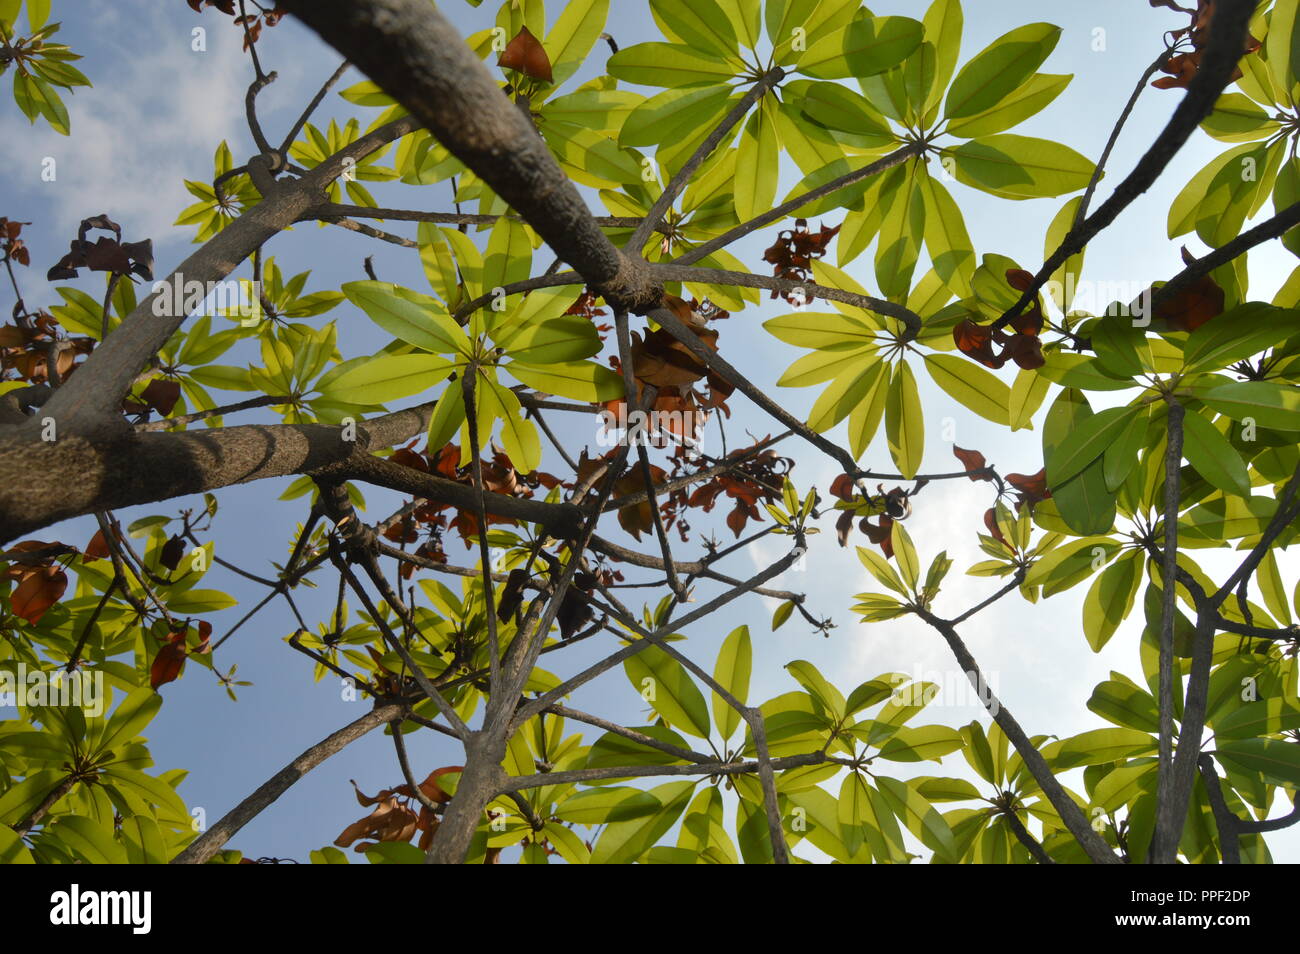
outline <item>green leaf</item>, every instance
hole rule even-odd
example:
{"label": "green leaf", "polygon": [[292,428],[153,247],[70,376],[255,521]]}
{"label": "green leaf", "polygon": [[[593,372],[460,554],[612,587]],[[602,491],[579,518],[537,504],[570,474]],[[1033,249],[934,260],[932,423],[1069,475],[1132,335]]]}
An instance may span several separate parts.
{"label": "green leaf", "polygon": [[1245,464],[1239,454],[1213,423],[1193,410],[1185,414],[1183,422],[1184,441],[1183,452],[1184,456],[1200,475],[1213,485],[1226,493],[1248,498],[1251,494],[1250,482]]}
{"label": "green leaf", "polygon": [[1047,23],[1033,23],[1020,27],[1001,36],[969,61],[957,75],[949,89],[945,104],[945,116],[950,120],[973,116],[993,108],[1030,78],[1056,46],[1061,32],[1060,28]]}
{"label": "green leaf", "polygon": [[1300,332],[1300,310],[1281,309],[1259,302],[1249,302],[1223,313],[1191,332],[1184,347],[1184,367],[1187,374],[1218,370],[1259,354]]}
{"label": "green leaf", "polygon": [[[1045,287],[1061,311],[1069,314],[1085,258],[1085,251],[1081,250],[1068,258],[1064,264],[1052,275]],[[1082,195],[1066,201],[1051,221],[1044,239],[1044,260],[1048,259],[1061,245],[1071,230],[1082,202]]]}
{"label": "green leaf", "polygon": [[631,821],[610,822],[602,833],[594,848],[591,859],[591,864],[624,864],[634,862],[653,846],[673,825],[686,808],[696,783],[689,781],[667,783],[651,790],[648,794],[656,798],[663,807],[653,815]]}
{"label": "green leaf", "polygon": [[1035,115],[1055,100],[1065,89],[1073,78],[1072,74],[1036,74],[993,106],[985,111],[949,123],[947,133],[964,138],[986,136],[1002,132]]}
{"label": "green leaf", "polygon": [[764,322],[763,327],[781,341],[803,348],[823,349],[852,344],[861,346],[872,344],[880,330],[863,319],[841,314],[802,311],[770,319]]}
{"label": "green leaf", "polygon": [[788,600],[781,603],[774,612],[772,617],[771,628],[773,632],[779,629],[790,617],[796,607],[796,603],[792,600]]}
{"label": "green leaf", "polygon": [[1287,601],[1284,584],[1281,577],[1275,552],[1269,549],[1265,554],[1257,572],[1255,579],[1260,588],[1266,606],[1269,612],[1281,625],[1291,625],[1291,609]]}
{"label": "green leaf", "polygon": [[531,365],[542,366],[575,361],[592,356],[601,350],[600,336],[591,320],[580,316],[573,315],[554,318],[543,321],[526,322],[510,328],[494,340],[512,359]]}
{"label": "green leaf", "polygon": [[400,296],[400,289],[390,283],[371,281],[357,281],[344,284],[341,289],[351,302],[364,311],[374,322],[399,339],[420,348],[438,354],[470,354],[470,346],[464,332],[444,309],[436,307],[422,307],[414,302]]}
{"label": "green leaf", "polygon": [[1085,188],[1095,169],[1093,162],[1065,145],[1048,140],[1009,134],[997,134],[977,139],[941,150],[944,163],[951,161],[953,175],[964,184],[1008,199],[1022,199],[1058,196]]}
{"label": "green leaf", "polygon": [[322,395],[338,400],[359,404],[382,404],[428,390],[434,385],[444,380],[453,369],[452,362],[426,354],[380,355],[352,367],[337,376],[321,379],[317,386]]}
{"label": "green leaf", "polygon": [[1224,142],[1235,142],[1252,141],[1271,136],[1280,130],[1280,123],[1270,118],[1267,112],[1246,96],[1239,93],[1224,93],[1216,102],[1213,112],[1202,121],[1202,129],[1214,138]]}
{"label": "green leaf", "polygon": [[588,402],[600,402],[622,397],[625,392],[622,377],[605,366],[589,361],[581,361],[558,363],[540,367],[515,361],[506,365],[505,369],[524,384],[538,391]]}
{"label": "green leaf", "polygon": [[866,77],[881,73],[903,62],[922,42],[923,29],[921,23],[906,17],[879,17],[859,16],[844,31],[834,31],[811,44],[798,61],[798,71],[820,79],[837,79],[851,77]]}
{"label": "green leaf", "polygon": [[609,787],[582,791],[561,801],[554,811],[554,815],[565,821],[578,824],[595,825],[628,821],[653,815],[662,808],[662,803],[651,793],[637,789],[625,787]]}
{"label": "green leaf", "polygon": [[1250,422],[1262,427],[1288,431],[1300,431],[1300,389],[1272,381],[1245,381],[1219,385],[1196,393],[1197,397],[1209,407],[1237,421]]}
{"label": "green leaf", "polygon": [[957,750],[962,746],[962,737],[957,730],[945,726],[932,725],[917,727],[902,727],[881,745],[878,757],[897,762],[914,762],[928,760],[939,761],[941,757]]}
{"label": "green leaf", "polygon": [[876,779],[881,794],[894,813],[917,838],[934,852],[936,861],[955,863],[958,859],[953,833],[948,823],[920,792],[914,789],[911,784],[891,778],[880,777]]}
{"label": "green leaf", "polygon": [[1300,707],[1282,697],[1272,697],[1243,705],[1231,710],[1225,716],[1213,718],[1215,737],[1222,742],[1226,740],[1251,739],[1265,735],[1273,735],[1300,728]]}
{"label": "green leaf", "polygon": [[484,258],[481,281],[484,293],[493,293],[529,276],[533,248],[526,228],[522,223],[502,215],[491,229]]}
{"label": "green leaf", "polygon": [[181,593],[168,596],[166,600],[169,609],[174,614],[186,615],[191,614],[196,615],[219,611],[237,605],[238,599],[222,591],[211,589],[192,589]]}
{"label": "green leaf", "polygon": [[1300,784],[1300,746],[1288,741],[1260,738],[1226,740],[1217,745],[1215,755],[1220,762],[1231,769],[1251,774],[1260,773],[1267,783],[1292,787]]}
{"label": "green leaf", "polygon": [[1116,725],[1156,734],[1159,726],[1159,716],[1156,701],[1150,693],[1120,677],[1100,683],[1095,688],[1087,703],[1089,709]]}
{"label": "green leaf", "polygon": [[809,414],[808,424],[811,429],[819,433],[828,430],[869,399],[883,374],[889,368],[876,354],[867,354],[856,360],[827,387],[822,391]]}
{"label": "green leaf", "polygon": [[693,134],[703,124],[716,125],[711,121],[729,108],[732,91],[728,86],[707,86],[668,89],[644,101],[630,111],[618,134],[618,142],[624,146],[655,146],[661,143],[677,142]]}
{"label": "green leaf", "polygon": [[872,575],[882,584],[903,596],[908,596],[907,588],[890,563],[879,553],[874,549],[858,546],[857,551],[860,560]]}
{"label": "green leaf", "polygon": [[564,860],[570,864],[586,864],[590,862],[591,852],[582,840],[572,829],[554,822],[547,822],[544,827],[544,833],[546,838]]}
{"label": "green leaf", "polygon": [[925,233],[926,208],[925,197],[920,185],[921,173],[912,165],[903,168],[905,177],[882,220],[875,262],[875,274],[882,291],[893,301],[902,301],[907,297]]}
{"label": "green leaf", "polygon": [[846,704],[843,695],[831,684],[827,681],[814,664],[805,660],[795,660],[784,666],[791,674],[808,692],[824,711],[837,721],[844,717]]}
{"label": "green leaf", "polygon": [[1100,652],[1132,609],[1138,587],[1143,578],[1143,558],[1141,552],[1133,551],[1115,561],[1099,575],[1085,598],[1083,608],[1083,627],[1088,643],[1094,652]]}
{"label": "green leaf", "polygon": [[[1099,456],[1072,479],[1052,489],[1054,502],[1067,526],[1077,534],[1086,536],[1107,533],[1114,523],[1116,508],[1114,496],[1105,490],[1104,458]],[[1094,415],[1081,392],[1070,388],[1062,391],[1048,412],[1043,431],[1044,456],[1049,466],[1062,443],[1071,437]]]}
{"label": "green leaf", "polygon": [[1289,97],[1300,74],[1300,29],[1297,24],[1297,13],[1300,8],[1299,0],[1276,0],[1273,6],[1268,29],[1264,42],[1265,59],[1275,87]]}
{"label": "green leaf", "polygon": [[[1224,202],[1209,203],[1209,196],[1217,190],[1231,192],[1234,187],[1244,184],[1241,161],[1259,152],[1259,145],[1246,144],[1217,155],[1192,177],[1171,203],[1167,219],[1167,235],[1172,238],[1194,230],[1201,231],[1200,223],[1204,220],[1208,228],[1213,228],[1215,222],[1224,209]],[[1212,203],[1218,214],[1208,211]]]}
{"label": "green leaf", "polygon": [[[724,641],[718,655],[713,674],[714,679],[743,704],[748,694],[752,665],[752,648],[748,626],[742,625],[733,630]],[[715,693],[710,693],[714,720],[723,739],[728,739],[739,725],[740,714]]]}
{"label": "green leaf", "polygon": [[738,58],[738,38],[731,22],[715,0],[650,0],[650,9],[655,19],[689,47],[727,59]]}
{"label": "green leaf", "polygon": [[855,458],[860,458],[865,451],[877,432],[884,412],[892,376],[890,366],[882,361],[878,366],[879,370],[870,387],[850,415],[848,425],[850,448]]}
{"label": "green leaf", "polygon": [[22,781],[12,784],[0,797],[0,823],[10,826],[22,820],[62,783],[66,777],[65,771],[43,770],[29,774]]}
{"label": "green leaf", "polygon": [[[589,768],[683,764],[683,760],[675,755],[614,732],[606,732],[597,739],[590,749],[585,764]],[[680,749],[689,749],[689,745],[681,735],[663,725],[656,724],[649,726],[629,727],[650,738],[675,746]]]}
{"label": "green leaf", "polygon": [[52,86],[44,80],[34,75],[14,74],[14,94],[17,102],[31,120],[38,114],[44,117],[53,130],[63,135],[70,135],[70,124],[66,107]]}
{"label": "green leaf", "polygon": [[624,661],[625,672],[638,693],[642,693],[657,714],[678,730],[700,738],[708,738],[710,730],[708,708],[703,695],[680,663],[657,646],[651,645]]}
{"label": "green leaf", "polygon": [[1044,757],[1059,770],[1088,765],[1094,765],[1147,755],[1156,752],[1156,740],[1151,734],[1139,730],[1126,728],[1113,728],[1091,730],[1048,745],[1043,751]]}
{"label": "green leaf", "polygon": [[92,864],[126,864],[127,854],[123,846],[114,839],[111,827],[107,828],[88,817],[77,815],[62,815],[47,827],[47,836],[66,847],[77,856]]}
{"label": "green leaf", "polygon": [[[964,17],[959,0],[934,0],[923,17],[924,39],[933,45],[935,50],[935,76],[930,92],[926,99],[922,112],[927,114],[938,105],[953,76],[959,56]],[[928,117],[924,121],[928,126],[931,121]]]}
{"label": "green leaf", "polygon": [[886,432],[890,453],[901,474],[909,481],[919,471],[924,451],[924,423],[923,412],[914,376],[909,366],[905,362],[899,364],[891,381],[885,404]]}
{"label": "green leaf", "polygon": [[887,145],[893,141],[893,135],[888,125],[864,97],[839,83],[797,80],[782,87],[783,95],[801,110],[804,116],[825,127],[863,137],[872,144]]}
{"label": "green leaf", "polygon": [[959,297],[969,297],[972,293],[971,280],[976,268],[973,246],[960,208],[946,188],[922,167],[916,171],[925,208],[924,219],[924,240],[934,268],[946,287]]}
{"label": "green leaf", "polygon": [[932,378],[939,387],[965,407],[996,424],[1009,425],[1010,388],[997,377],[970,360],[955,355],[937,354],[925,354],[925,361]]}
{"label": "green leaf", "polygon": [[1114,443],[1106,448],[1103,458],[1103,467],[1105,487],[1109,492],[1114,492],[1123,484],[1138,462],[1139,453],[1145,445],[1151,417],[1151,405],[1137,407],[1137,412]]}
{"label": "green leaf", "polygon": [[444,388],[433,409],[427,434],[427,445],[430,450],[438,450],[446,446],[460,429],[466,418],[464,395],[460,382],[456,381]]}
{"label": "green leaf", "polygon": [[630,83],[655,87],[681,87],[705,84],[717,85],[733,77],[738,72],[735,67],[719,59],[686,46],[659,42],[647,42],[621,49],[607,60],[606,67],[610,75]]}
{"label": "green leaf", "polygon": [[[32,32],[41,31],[48,21],[51,8],[51,0],[26,0],[28,23]],[[57,23],[51,28],[51,32],[57,28]]]}
{"label": "green leaf", "polygon": [[1046,459],[1046,477],[1049,488],[1055,489],[1080,473],[1090,464],[1099,459],[1106,449],[1116,441],[1139,411],[1136,407],[1108,408],[1088,418],[1070,432],[1064,441]]}
{"label": "green leaf", "polygon": [[609,0],[573,0],[564,5],[558,18],[542,43],[551,62],[554,82],[557,86],[579,69],[604,28],[608,14]]}
{"label": "green leaf", "polygon": [[920,572],[920,565],[915,547],[909,535],[901,522],[896,521],[892,524],[891,535],[894,551],[894,556],[902,579],[911,591],[916,591]]}
{"label": "green leaf", "polygon": [[19,835],[7,826],[0,826],[0,864],[8,865],[15,864],[34,864],[35,860]]}
{"label": "green leaf", "polygon": [[96,744],[96,754],[111,750],[130,741],[153,719],[161,706],[162,697],[152,689],[144,688],[130,693],[117,707],[108,721],[102,736]]}
{"label": "green leaf", "polygon": [[536,470],[541,464],[541,444],[537,426],[524,416],[520,402],[512,391],[480,374],[478,385],[483,390],[484,410],[502,421],[501,437],[503,449],[519,472],[527,474]]}
{"label": "green leaf", "polygon": [[748,119],[738,145],[734,191],[736,213],[743,222],[774,206],[780,162],[780,146],[777,136],[772,100],[769,96]]}
{"label": "green leaf", "polygon": [[1152,360],[1150,347],[1144,330],[1133,325],[1132,320],[1119,316],[1108,316],[1100,319],[1090,326],[1092,344],[1098,361],[1106,371],[1118,377],[1134,378],[1151,369]]}

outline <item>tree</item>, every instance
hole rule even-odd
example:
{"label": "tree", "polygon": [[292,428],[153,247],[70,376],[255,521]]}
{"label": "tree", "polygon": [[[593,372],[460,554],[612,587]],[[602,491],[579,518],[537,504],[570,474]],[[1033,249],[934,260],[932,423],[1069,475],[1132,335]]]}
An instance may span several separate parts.
{"label": "tree", "polygon": [[[568,82],[601,51],[609,0],[571,0],[548,29],[541,2],[503,3],[492,26],[466,40],[425,0],[285,0],[274,10],[236,0],[187,0],[196,12],[234,17],[254,67],[246,107],[257,152],[238,167],[225,143],[177,224],[197,227],[198,250],[155,283],[150,243],[128,241],[106,215],[89,216],[50,279],[106,272],[103,301],[60,285],[61,305],[34,311],[20,295],[24,223],[1,220],[15,322],[1,329],[0,536],[5,552],[3,672],[63,670],[19,719],[1,723],[0,855],[11,861],[238,861],[229,839],[323,759],[376,728],[391,736],[400,782],[360,801],[373,811],[338,837],[375,861],[490,862],[509,846],[527,861],[788,862],[803,843],[840,862],[967,861],[1140,863],[1269,861],[1263,835],[1300,819],[1268,812],[1300,783],[1297,631],[1278,560],[1300,517],[1300,268],[1271,303],[1247,299],[1245,255],[1274,238],[1300,256],[1293,103],[1300,67],[1296,1],[1202,0],[1183,27],[1145,70],[1096,163],[1063,145],[1008,131],[1052,103],[1070,78],[1041,72],[1061,31],[1028,23],[963,59],[960,0],[934,0],[922,17],[876,16],[852,0],[650,0],[664,39],[615,48],[594,80]],[[196,583],[216,563],[259,587],[294,610],[293,648],[374,701],[370,712],[311,747],[199,835],[176,791],[179,769],[152,776],[143,732],[186,663],[210,669],[234,696],[235,668],[221,671],[210,614],[234,599]],[[915,615],[941,636],[985,703],[991,723],[913,725],[932,688],[883,675],[844,692],[802,659],[787,665],[799,690],[751,701],[752,633],[735,628],[712,663],[692,658],[687,638],[745,596],[779,598],[773,629],[795,614],[827,632],[801,595],[771,587],[834,511],[837,536],[881,586],[851,607],[864,624]],[[1027,732],[989,685],[960,632],[972,615],[1015,593],[1031,603],[1088,582],[1082,636],[1100,650],[1142,599],[1141,683],[1114,673],[1088,701],[1106,726],[1064,739]],[[1212,250],[1122,302],[1075,306],[1084,255],[1199,129],[1233,146],[1189,181],[1170,206],[1170,238],[1193,232]],[[293,223],[331,223],[420,253],[432,294],[370,278],[304,295],[308,275],[284,277],[264,248]],[[938,615],[950,558],[905,529],[912,498],[967,480],[989,484],[982,562],[967,571],[1006,582],[964,613]],[[219,489],[290,474],[302,521],[274,578],[232,564],[215,552]],[[1043,469],[1004,475],[976,449],[954,448],[959,467],[926,471],[920,371],[975,415],[1014,431],[1041,417]],[[258,122],[257,97],[270,83],[256,44],[287,13],[346,57],[277,146]],[[8,0],[0,12],[17,105],[67,134],[67,118],[49,84],[82,85],[63,49],[41,48],[49,6]],[[994,252],[976,256],[951,181],[1009,200],[1064,197],[1036,272]],[[806,422],[746,376],[744,350],[716,325],[769,291],[793,310],[764,324],[774,338],[807,350],[780,383],[820,390]],[[1186,90],[1139,163],[1093,208],[1103,169],[1135,100],[1148,85]],[[573,691],[619,666],[652,706],[652,725],[626,726],[566,704]],[[361,181],[454,182],[454,212],[381,208]],[[384,347],[343,360],[337,326],[303,322],[347,302],[383,332]],[[710,452],[720,417],[747,401],[781,431],[746,447]],[[684,561],[687,514],[723,503],[735,543]],[[547,417],[602,413],[617,444],[605,453],[558,439]],[[403,737],[424,730],[454,739],[461,756],[420,780]],[[341,91],[364,118],[319,130],[310,117],[351,63],[369,78]],[[959,754],[979,778],[893,778],[879,767]],[[797,444],[843,470],[830,487],[803,486],[777,447]],[[60,703],[55,694],[101,672],[117,696],[111,714]],[[722,559],[783,537],[787,554],[745,580],[722,572]],[[324,580],[339,593],[334,613],[313,628],[295,604],[295,590]],[[752,273],[727,247],[758,230],[773,230],[769,275]],[[205,506],[119,524],[113,510],[201,493]],[[100,532],[82,548],[31,536],[89,514]],[[392,515],[365,514],[360,484],[401,492],[412,500]],[[1214,580],[1192,550],[1236,551],[1235,570]],[[618,647],[580,669],[571,648],[603,634]],[[874,245],[875,297],[844,269]],[[894,471],[860,465],[882,426]],[[641,612],[625,603],[624,584],[657,589]],[[259,409],[282,423],[225,425],[225,417]],[[363,221],[418,222],[414,242]],[[650,553],[608,539],[609,514]],[[217,362],[245,344],[258,356],[247,369]],[[804,178],[778,203],[782,162]],[[216,313],[190,318],[213,292],[226,294]],[[565,476],[544,472],[543,437]],[[826,435],[847,421],[847,448]],[[1245,229],[1272,197],[1273,216]],[[455,565],[454,529],[469,556]],[[543,243],[556,262],[534,268]],[[346,860],[334,846],[312,860]]]}

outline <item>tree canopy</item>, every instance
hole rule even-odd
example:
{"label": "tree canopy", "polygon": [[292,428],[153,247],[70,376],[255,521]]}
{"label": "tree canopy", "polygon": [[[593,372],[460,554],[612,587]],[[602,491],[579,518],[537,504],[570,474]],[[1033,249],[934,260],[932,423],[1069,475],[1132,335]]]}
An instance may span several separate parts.
{"label": "tree canopy", "polygon": [[[8,862],[238,863],[238,831],[329,756],[372,731],[392,739],[392,778],[355,791],[364,815],[341,833],[322,831],[312,862],[743,863],[1270,863],[1266,834],[1300,820],[1299,586],[1285,557],[1300,509],[1300,266],[1269,302],[1249,297],[1248,253],[1273,241],[1300,257],[1300,1],[1152,0],[1171,20],[1095,157],[1016,130],[1055,102],[1073,77],[1047,72],[1062,31],[1051,23],[1026,23],[972,51],[960,0],[905,5],[916,15],[878,13],[856,0],[647,0],[661,37],[618,37],[611,0],[505,0],[472,12],[482,29],[462,37],[444,13],[460,0],[188,0],[198,23],[242,32],[249,61],[247,158],[223,141],[174,225],[194,238],[192,255],[159,270],[150,240],[89,209],[59,261],[33,261],[30,222],[0,219],[12,312],[0,335],[0,688],[20,697],[19,717],[0,722],[0,858]],[[179,791],[184,766],[155,766],[147,741],[182,673],[212,677],[235,699],[242,683],[222,644],[269,605],[289,607],[304,678],[333,680],[369,703],[210,824],[197,822]],[[1081,625],[1052,620],[1094,651],[1128,638],[1137,677],[1114,671],[1087,700],[1097,728],[1066,737],[1017,720],[1015,686],[995,687],[962,637],[963,624],[995,602],[1021,600],[1026,620],[1052,613],[1052,596],[1084,591]],[[846,686],[804,658],[787,662],[790,690],[766,699],[750,691],[761,633],[728,621],[738,601],[775,600],[770,629],[801,624],[834,640],[913,617],[942,639],[988,713],[958,726],[927,709],[936,686],[892,671]],[[23,116],[75,139],[63,96],[88,85],[45,0],[0,0],[0,64]],[[1208,249],[1133,289],[1085,271],[1085,253],[1153,186],[1169,195],[1167,238]],[[257,103],[276,79],[263,39],[305,25],[344,57],[290,129],[264,129]],[[1057,202],[1039,263],[976,248],[962,203],[970,189],[997,199],[1012,219],[1023,199]],[[935,447],[928,383],[997,429],[1038,433],[1036,472],[1007,472],[977,447]],[[222,488],[289,477],[263,566],[234,563],[223,541]],[[945,542],[908,533],[912,503],[973,482],[987,489],[987,512],[951,534],[977,538],[986,560],[956,567]],[[847,607],[816,607],[783,577],[823,530],[874,583]],[[362,281],[282,271],[271,251],[304,240],[311,222],[352,231],[370,243]],[[626,678],[650,714],[638,725],[575,708],[574,694],[596,680]],[[777,341],[802,351],[777,384],[815,395],[806,417],[751,374],[756,355]],[[1167,169],[1194,136],[1224,145],[1184,186]],[[1167,96],[1172,109],[1162,129],[1125,128],[1138,96]],[[382,281],[388,256],[418,256],[426,286]],[[943,598],[953,570],[989,581],[975,606]],[[1120,134],[1151,140],[1130,171],[1106,168]],[[442,736],[447,762],[422,766],[407,751],[412,734]],[[740,407],[769,430],[738,445],[724,423]],[[58,302],[24,299],[24,276],[45,268]],[[327,95],[348,103],[348,121],[313,122]],[[93,518],[93,539],[64,538],[61,522]],[[248,604],[232,624],[208,618],[235,605],[234,579]],[[708,659],[691,647],[702,631],[726,637]],[[393,511],[366,505],[372,490],[403,495]],[[803,473],[828,460],[839,475],[821,486]],[[760,323],[747,317],[767,296],[783,313]],[[734,250],[760,234],[762,261]]]}

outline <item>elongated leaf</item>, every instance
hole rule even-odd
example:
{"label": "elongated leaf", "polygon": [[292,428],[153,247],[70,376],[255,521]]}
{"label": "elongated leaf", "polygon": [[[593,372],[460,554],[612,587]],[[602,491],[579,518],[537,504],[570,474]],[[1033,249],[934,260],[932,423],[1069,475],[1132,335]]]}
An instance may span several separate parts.
{"label": "elongated leaf", "polygon": [[357,365],[320,386],[321,394],[332,399],[359,404],[381,404],[425,391],[444,380],[453,368],[451,361],[425,354],[382,355]]}
{"label": "elongated leaf", "polygon": [[1003,381],[970,360],[955,355],[927,354],[925,358],[926,366],[937,385],[962,405],[994,423],[1004,425],[1009,424],[1010,389]]}
{"label": "elongated leaf", "polygon": [[1059,196],[1086,187],[1095,169],[1093,162],[1067,146],[1048,140],[1009,134],[998,134],[972,140],[943,150],[943,158],[952,160],[953,174],[964,184],[1005,198],[1022,199]]}
{"label": "elongated leaf", "polygon": [[364,311],[377,324],[396,337],[419,348],[439,354],[469,354],[469,344],[464,332],[444,309],[432,307],[424,308],[400,296],[396,287],[389,283],[370,281],[359,281],[343,284],[342,290],[349,300]]}
{"label": "elongated leaf", "polygon": [[516,361],[507,365],[506,369],[523,383],[541,392],[592,402],[604,401],[623,396],[624,387],[622,378],[609,368],[590,361],[565,362],[540,367]]}
{"label": "elongated leaf", "polygon": [[949,89],[945,105],[945,115],[949,120],[973,116],[992,108],[1029,79],[1055,47],[1060,35],[1060,28],[1047,23],[1033,23],[1020,27],[1001,36],[968,62],[957,75]]}
{"label": "elongated leaf", "polygon": [[1198,392],[1199,399],[1213,409],[1238,421],[1251,422],[1263,427],[1289,431],[1300,431],[1300,388],[1271,381],[1246,381],[1220,385]]}
{"label": "elongated leaf", "polygon": [[[741,702],[745,702],[748,693],[752,664],[752,648],[748,626],[742,625],[731,632],[724,641],[718,655],[713,674],[715,680]],[[740,719],[739,713],[715,693],[711,693],[711,698],[714,720],[722,738],[729,738],[738,726]]]}
{"label": "elongated leaf", "polygon": [[919,470],[924,450],[924,420],[922,407],[914,376],[909,366],[905,363],[900,363],[890,385],[885,408],[886,431],[891,455],[900,472],[906,479],[911,479]]}
{"label": "elongated leaf", "polygon": [[1250,496],[1250,483],[1245,464],[1238,453],[1214,425],[1199,413],[1192,412],[1185,414],[1183,422],[1184,442],[1183,453],[1190,464],[1211,484],[1227,493],[1243,497]]}

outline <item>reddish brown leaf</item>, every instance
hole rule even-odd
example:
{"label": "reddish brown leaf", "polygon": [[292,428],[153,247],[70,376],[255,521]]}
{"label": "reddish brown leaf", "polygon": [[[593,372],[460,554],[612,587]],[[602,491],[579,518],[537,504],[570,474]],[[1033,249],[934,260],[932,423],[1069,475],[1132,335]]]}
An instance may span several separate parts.
{"label": "reddish brown leaf", "polygon": [[110,551],[105,538],[103,531],[97,531],[85,548],[83,552],[84,559],[91,561],[106,558],[110,556]]}
{"label": "reddish brown leaf", "polygon": [[830,490],[831,494],[845,501],[851,501],[855,499],[857,495],[856,483],[853,477],[843,473],[836,477],[831,486]]}
{"label": "reddish brown leaf", "polygon": [[1030,273],[1022,269],[1008,269],[1005,273],[1006,280],[1013,288],[1024,293],[1032,287],[1034,280],[1034,276]]}
{"label": "reddish brown leaf", "polygon": [[67,588],[67,576],[62,570],[52,566],[28,569],[10,596],[11,611],[31,624],[37,623],[49,608],[59,600]]}
{"label": "reddish brown leaf", "polygon": [[1004,362],[1008,357],[1019,367],[1026,370],[1034,370],[1043,366],[1045,362],[1042,352],[1041,340],[1033,334],[1017,334],[1010,336],[1004,347],[1001,358]]}
{"label": "reddish brown leaf", "polygon": [[504,68],[515,70],[535,79],[551,83],[553,79],[551,62],[543,46],[533,34],[525,27],[521,27],[520,31],[510,42],[499,58],[498,65]]}
{"label": "reddish brown leaf", "polygon": [[[964,449],[954,444],[953,450],[954,454],[964,466],[965,470],[969,472],[984,471],[987,466],[986,456],[977,451]],[[971,473],[970,479],[974,481],[991,480],[991,475],[987,473]]]}
{"label": "reddish brown leaf", "polygon": [[734,533],[737,538],[739,538],[745,527],[749,518],[749,513],[743,502],[738,501],[736,505],[726,518],[726,522],[728,526]]}
{"label": "reddish brown leaf", "polygon": [[852,526],[855,515],[852,510],[846,510],[841,512],[840,516],[836,522],[836,527],[837,539],[841,547],[845,546]]}
{"label": "reddish brown leaf", "polygon": [[176,639],[175,635],[159,650],[150,669],[151,686],[155,691],[160,686],[175,680],[182,670],[187,655],[183,635],[181,633],[181,639]]}
{"label": "reddish brown leaf", "polygon": [[1156,317],[1165,321],[1174,329],[1191,332],[1223,313],[1225,305],[1225,291],[1207,274],[1156,307]]}
{"label": "reddish brown leaf", "polygon": [[964,354],[991,368],[999,368],[1005,363],[1005,359],[1000,359],[993,349],[993,331],[988,327],[979,325],[969,319],[965,319],[954,327],[953,332],[954,341],[958,349]]}
{"label": "reddish brown leaf", "polygon": [[449,802],[452,796],[440,786],[438,779],[445,775],[463,772],[463,765],[452,765],[436,769],[420,784],[420,788],[426,797],[435,802],[442,803]]}
{"label": "reddish brown leaf", "polygon": [[151,380],[141,393],[140,397],[147,405],[163,416],[170,414],[179,399],[181,390],[179,381],[162,378],[156,378]]}
{"label": "reddish brown leaf", "polygon": [[1021,503],[1026,503],[1031,506],[1039,501],[1049,498],[1051,494],[1046,485],[1045,468],[1032,475],[1013,473],[1006,475],[1006,482],[1021,493]]}

